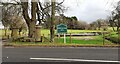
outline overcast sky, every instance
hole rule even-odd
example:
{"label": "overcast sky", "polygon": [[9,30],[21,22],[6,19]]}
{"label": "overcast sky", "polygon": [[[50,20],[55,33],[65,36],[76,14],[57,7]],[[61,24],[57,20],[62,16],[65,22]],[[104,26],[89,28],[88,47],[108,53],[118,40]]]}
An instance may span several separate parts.
{"label": "overcast sky", "polygon": [[67,16],[77,16],[78,19],[81,20],[85,21],[89,23],[95,21],[95,20],[100,18],[105,19],[109,14],[110,16],[111,10],[113,10],[114,7],[113,6],[120,0],[65,0],[65,2],[63,3],[66,7],[70,7],[69,8],[64,14]]}
{"label": "overcast sky", "polygon": [[[70,8],[64,13],[66,17],[67,16],[70,16],[68,17],[72,16],[76,16],[78,19],[79,20],[86,21],[88,23],[92,22],[100,18],[105,19],[106,19],[109,14],[110,16],[111,11],[113,10],[113,6],[119,1],[120,1],[120,0],[64,0],[66,1],[62,4],[65,6]],[[59,1],[61,0],[56,0]],[[9,0],[5,0],[7,1]],[[45,0],[47,1],[49,0]]]}

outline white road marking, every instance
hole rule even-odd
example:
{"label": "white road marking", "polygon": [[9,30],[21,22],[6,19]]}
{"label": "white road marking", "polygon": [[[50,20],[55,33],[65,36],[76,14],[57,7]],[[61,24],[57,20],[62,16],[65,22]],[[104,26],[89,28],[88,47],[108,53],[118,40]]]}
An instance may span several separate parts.
{"label": "white road marking", "polygon": [[67,59],[55,58],[29,58],[32,60],[50,60],[63,61],[79,61],[92,62],[109,62],[114,63],[112,62],[116,63],[120,63],[120,61],[115,61],[103,60],[90,60],[78,59]]}

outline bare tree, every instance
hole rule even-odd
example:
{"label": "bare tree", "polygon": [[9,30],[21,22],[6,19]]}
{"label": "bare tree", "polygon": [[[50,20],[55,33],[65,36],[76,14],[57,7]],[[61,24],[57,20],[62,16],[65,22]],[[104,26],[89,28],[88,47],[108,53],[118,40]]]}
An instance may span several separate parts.
{"label": "bare tree", "polygon": [[[19,5],[21,6],[22,10],[22,14],[25,20],[28,27],[29,33],[28,31],[28,35],[31,39],[32,38],[36,35],[34,35],[36,23],[38,18],[39,23],[40,25],[43,20],[44,22],[44,18],[45,20],[47,16],[53,19],[51,19],[51,26],[52,25],[54,25],[54,21],[53,23],[52,20],[55,20],[51,17],[54,17],[55,13],[56,12],[52,10],[57,10],[59,11],[63,8],[60,8],[60,5],[65,1],[63,0],[62,2],[58,3],[54,2],[54,5],[56,6],[51,5],[51,4],[46,6],[46,7],[42,5],[43,4],[39,1],[41,0],[35,1],[36,0],[31,0],[31,4],[28,0],[21,0],[19,1],[15,0],[11,0],[15,2],[11,3],[2,3],[4,4]],[[53,26],[49,29],[52,29],[50,31],[52,32],[51,35],[54,34],[53,27]],[[55,36],[53,35],[51,38],[52,38]],[[53,4],[53,2],[48,2],[51,3]],[[48,11],[46,10],[51,9]],[[31,12],[31,14],[28,13]],[[30,7],[32,8],[29,8]],[[51,8],[52,6],[52,9]],[[53,12],[50,12],[51,11]],[[50,14],[51,13],[53,14]]]}
{"label": "bare tree", "polygon": [[52,15],[51,18],[50,31],[50,42],[54,42],[54,38],[55,28],[55,8],[56,0],[51,0],[52,5],[52,9],[51,14]]}
{"label": "bare tree", "polygon": [[113,17],[111,16],[109,16],[108,19],[107,19],[110,25],[111,28],[112,26],[113,31],[115,31],[115,27],[114,29],[115,25],[113,21]]}
{"label": "bare tree", "polygon": [[[2,3],[3,7],[2,5],[2,24],[4,25],[5,31],[5,37],[7,34],[7,29],[10,28],[11,28],[12,24],[16,21],[11,21],[12,16],[17,15],[17,16],[21,16],[21,12],[20,14],[21,10],[21,8],[18,4],[17,6],[15,5],[10,4],[6,3]],[[19,20],[18,23],[19,25]],[[25,22],[20,22],[23,23]],[[19,26],[21,26],[20,24]],[[16,27],[15,25],[14,27]]]}
{"label": "bare tree", "polygon": [[31,11],[30,9],[31,13],[31,18],[29,17],[28,10],[29,5],[27,4],[29,4],[28,1],[28,0],[25,2],[24,2],[21,0],[21,4],[23,11],[23,16],[27,24],[29,32],[28,31],[29,34],[27,35],[31,38],[35,37],[34,36],[35,29],[36,21],[36,14],[37,6],[37,2],[33,2],[33,0],[31,2]]}
{"label": "bare tree", "polygon": [[117,28],[117,32],[119,30],[120,26],[120,1],[119,1],[117,6],[115,10],[113,11],[112,12],[112,16],[110,20],[111,24],[110,22],[111,25],[113,23]]}

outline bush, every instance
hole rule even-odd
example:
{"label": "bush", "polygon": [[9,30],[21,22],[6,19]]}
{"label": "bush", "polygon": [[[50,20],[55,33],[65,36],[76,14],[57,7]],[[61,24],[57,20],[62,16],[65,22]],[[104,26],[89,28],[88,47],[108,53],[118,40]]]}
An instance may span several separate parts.
{"label": "bush", "polygon": [[112,41],[112,43],[120,44],[120,37],[119,39],[116,37],[108,37],[105,39]]}

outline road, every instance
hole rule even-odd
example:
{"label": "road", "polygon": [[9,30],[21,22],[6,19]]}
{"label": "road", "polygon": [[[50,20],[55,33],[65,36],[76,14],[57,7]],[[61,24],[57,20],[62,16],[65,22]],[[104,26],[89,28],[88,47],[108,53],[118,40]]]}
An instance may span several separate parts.
{"label": "road", "polygon": [[116,62],[114,63],[118,62],[118,56],[119,52],[117,51],[120,49],[116,48],[107,48],[103,47],[105,48],[99,47],[95,48],[95,47],[90,48],[88,47],[80,47],[76,48],[72,47],[65,47],[61,48],[53,47],[49,48],[51,47],[26,47],[21,48],[7,47],[3,47],[3,54],[2,52],[3,56],[3,62],[58,62],[56,61],[61,62],[73,62],[71,61],[76,62],[103,62],[101,63],[106,62],[111,62],[109,63]]}

